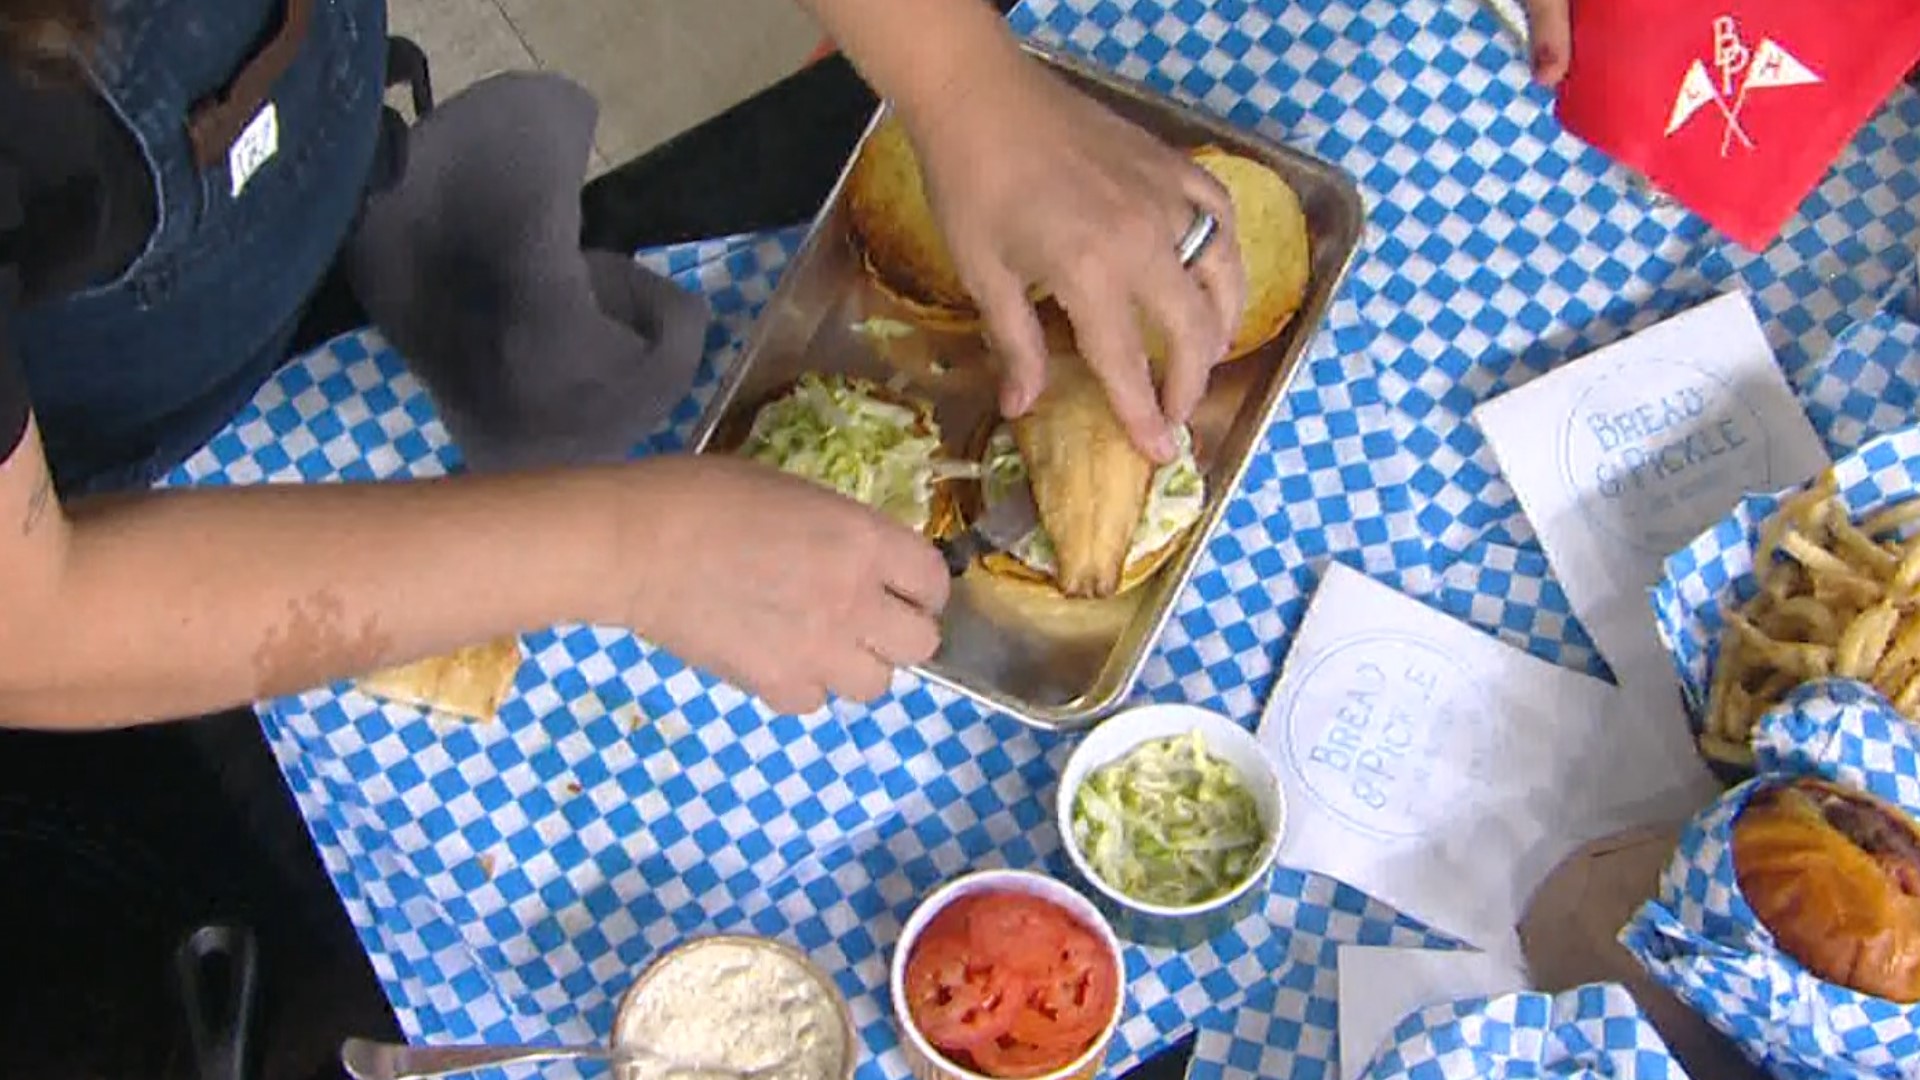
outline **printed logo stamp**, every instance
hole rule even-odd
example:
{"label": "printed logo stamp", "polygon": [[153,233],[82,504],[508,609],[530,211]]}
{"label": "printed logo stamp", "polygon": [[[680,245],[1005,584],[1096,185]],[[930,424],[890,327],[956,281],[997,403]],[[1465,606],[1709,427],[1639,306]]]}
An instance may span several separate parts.
{"label": "printed logo stamp", "polygon": [[1758,146],[1741,119],[1752,92],[1819,85],[1824,79],[1772,37],[1764,37],[1750,49],[1742,37],[1735,17],[1723,14],[1712,21],[1712,73],[1706,60],[1695,58],[1682,78],[1664,135],[1671,138],[1711,104],[1721,118],[1723,129],[1720,156],[1728,159],[1736,142],[1752,152]]}
{"label": "printed logo stamp", "polygon": [[1770,439],[1759,411],[1724,377],[1685,361],[1666,359],[1656,364],[1642,363],[1601,374],[1580,393],[1566,419],[1559,440],[1560,469],[1569,498],[1597,531],[1636,549],[1662,557],[1682,547],[1723,510],[1752,490],[1772,490]]}
{"label": "printed logo stamp", "polygon": [[1421,836],[1474,788],[1490,784],[1497,755],[1486,730],[1496,710],[1467,672],[1436,645],[1412,635],[1386,633],[1359,636],[1329,648],[1303,672],[1287,711],[1284,732],[1287,757],[1312,798],[1328,811],[1359,830],[1392,838]]}

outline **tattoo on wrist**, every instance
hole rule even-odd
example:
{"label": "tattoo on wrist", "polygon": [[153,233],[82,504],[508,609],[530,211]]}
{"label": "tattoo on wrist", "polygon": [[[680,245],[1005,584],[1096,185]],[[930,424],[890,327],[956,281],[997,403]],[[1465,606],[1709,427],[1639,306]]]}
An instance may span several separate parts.
{"label": "tattoo on wrist", "polygon": [[31,534],[43,518],[47,509],[52,502],[53,486],[50,470],[43,467],[35,487],[28,498],[21,528],[22,536]]}

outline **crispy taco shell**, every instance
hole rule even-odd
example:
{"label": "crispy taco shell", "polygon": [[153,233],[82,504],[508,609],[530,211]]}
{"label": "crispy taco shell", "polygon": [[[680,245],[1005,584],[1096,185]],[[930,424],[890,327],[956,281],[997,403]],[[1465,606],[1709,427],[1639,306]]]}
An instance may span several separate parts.
{"label": "crispy taco shell", "polygon": [[493,719],[512,688],[522,656],[518,637],[506,637],[364,676],[356,682],[361,692],[405,705],[423,708],[470,720],[483,722]]}
{"label": "crispy taco shell", "polygon": [[1260,162],[1210,146],[1193,151],[1193,159],[1227,187],[1235,209],[1237,235],[1248,291],[1238,328],[1228,352],[1228,360],[1244,357],[1280,336],[1304,303],[1311,270],[1311,243],[1308,225],[1298,194],[1279,174]]}
{"label": "crispy taco shell", "polygon": [[[756,419],[764,408],[788,396],[798,384],[797,378],[782,384],[745,406],[733,409],[717,428],[711,444],[716,451],[736,454],[744,447]],[[932,403],[924,398],[856,376],[821,373],[821,377],[843,381],[862,394],[879,401],[909,409],[917,416],[916,433],[942,438]],[[922,533],[932,540],[943,539],[958,530],[960,523],[957,483],[950,480],[935,480],[928,522]]]}
{"label": "crispy taco shell", "polygon": [[1783,949],[1820,978],[1901,1004],[1920,1002],[1920,833],[1911,817],[1892,803],[1828,782],[1803,778],[1756,794],[1734,826],[1732,845],[1738,883],[1750,907]]}
{"label": "crispy taco shell", "polygon": [[[1304,304],[1311,272],[1311,241],[1308,223],[1297,192],[1276,172],[1261,162],[1209,145],[1190,151],[1190,158],[1226,186],[1235,210],[1236,232],[1247,290],[1237,329],[1225,357],[1230,361],[1248,356],[1278,338]],[[1156,328],[1143,316],[1141,320],[1150,355],[1158,362],[1165,358],[1165,344]]]}
{"label": "crispy taco shell", "polygon": [[863,147],[849,174],[845,202],[853,241],[867,273],[877,289],[919,323],[941,329],[964,330],[979,325],[979,312],[955,265],[929,201],[917,155],[901,123],[891,115],[881,121]]}

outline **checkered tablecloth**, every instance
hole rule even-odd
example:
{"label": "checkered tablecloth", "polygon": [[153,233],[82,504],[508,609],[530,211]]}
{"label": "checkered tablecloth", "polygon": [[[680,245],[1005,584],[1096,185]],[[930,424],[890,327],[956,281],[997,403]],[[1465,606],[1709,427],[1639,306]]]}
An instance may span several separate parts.
{"label": "checkered tablecloth", "polygon": [[[1360,180],[1371,216],[1363,254],[1313,346],[1284,416],[1268,433],[1142,679],[1142,696],[1207,705],[1252,724],[1326,559],[1338,558],[1554,661],[1601,670],[1467,414],[1476,402],[1732,285],[1747,286],[1795,383],[1906,262],[1920,180],[1920,97],[1906,90],[1858,139],[1779,245],[1758,257],[1729,246],[1685,213],[1648,210],[1601,157],[1561,132],[1498,23],[1470,0],[1031,0],[1013,15],[1015,26],[1342,165]],[[783,718],[623,632],[563,626],[526,637],[530,658],[498,723],[449,725],[333,687],[261,705],[262,720],[288,781],[408,1035],[424,1041],[596,1038],[631,973],[662,946],[689,933],[743,928],[792,940],[833,972],[852,1001],[873,1078],[904,1075],[884,995],[888,948],[914,902],[939,880],[972,866],[1063,866],[1049,810],[1065,743],[983,714],[963,698],[904,678],[884,702]],[[1263,912],[1197,951],[1129,950],[1129,1011],[1110,1064],[1123,1069],[1199,1026],[1196,1074],[1322,1077],[1332,1074],[1336,942],[1431,944],[1421,930],[1334,882],[1281,872]],[[298,360],[170,483],[214,484],[434,475],[457,459],[420,388],[376,335],[359,333]],[[644,253],[712,298],[717,314],[703,386],[651,448],[681,441],[799,238],[792,231]]]}

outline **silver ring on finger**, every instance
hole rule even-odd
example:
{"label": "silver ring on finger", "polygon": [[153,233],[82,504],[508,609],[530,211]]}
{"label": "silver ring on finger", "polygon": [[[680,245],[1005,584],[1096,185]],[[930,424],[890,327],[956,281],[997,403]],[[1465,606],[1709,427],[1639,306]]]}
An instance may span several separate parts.
{"label": "silver ring on finger", "polygon": [[1180,263],[1183,268],[1190,267],[1204,252],[1219,231],[1219,222],[1216,216],[1206,210],[1196,207],[1194,219],[1179,242],[1178,253]]}

